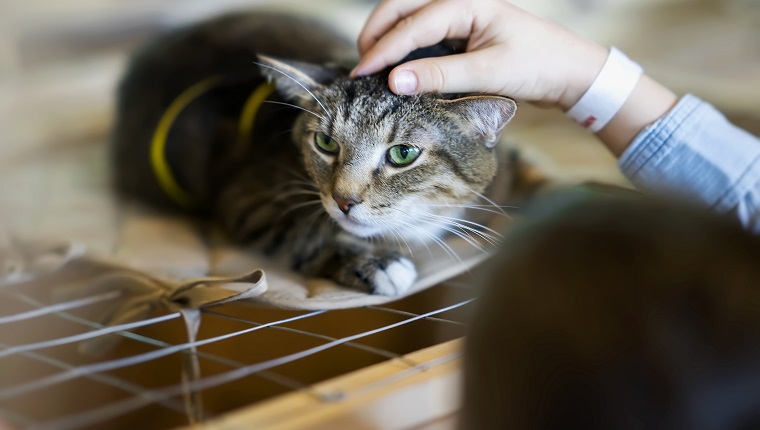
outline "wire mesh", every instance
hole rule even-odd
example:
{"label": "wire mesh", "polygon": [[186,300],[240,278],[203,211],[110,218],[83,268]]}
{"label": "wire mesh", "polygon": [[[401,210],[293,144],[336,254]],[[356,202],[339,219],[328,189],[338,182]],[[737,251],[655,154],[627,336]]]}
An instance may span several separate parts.
{"label": "wire mesh", "polygon": [[[236,303],[205,310],[197,340],[189,343],[179,313],[158,310],[145,320],[107,327],[98,322],[109,305],[119,300],[118,294],[107,293],[54,304],[48,303],[49,291],[5,287],[0,290],[0,367],[0,420],[14,427],[36,429],[130,428],[168,428],[188,423],[187,409],[188,391],[203,396],[199,416],[207,419],[295,390],[308,392],[321,402],[341,401],[356,393],[325,393],[313,391],[312,384],[390,359],[406,367],[395,379],[422,371],[432,363],[418,363],[403,357],[407,353],[463,336],[465,316],[475,293],[461,280],[433,288],[387,305],[334,311],[292,311],[262,308],[243,303]],[[197,380],[183,381],[182,370],[191,351],[196,353],[200,376]],[[82,353],[82,343],[105,340],[108,347],[101,351]]]}

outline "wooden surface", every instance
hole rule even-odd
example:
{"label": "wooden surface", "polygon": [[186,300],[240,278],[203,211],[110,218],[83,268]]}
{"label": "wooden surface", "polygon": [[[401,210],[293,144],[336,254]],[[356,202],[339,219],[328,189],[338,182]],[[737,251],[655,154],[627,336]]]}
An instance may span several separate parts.
{"label": "wooden surface", "polygon": [[252,428],[279,430],[309,429],[314,430],[415,429],[438,429],[451,428],[458,408],[458,397],[461,372],[461,340],[455,340],[406,355],[405,359],[419,364],[416,370],[392,360],[315,385],[308,391],[294,392],[237,412],[233,412],[220,419],[211,421],[198,428],[225,430]]}

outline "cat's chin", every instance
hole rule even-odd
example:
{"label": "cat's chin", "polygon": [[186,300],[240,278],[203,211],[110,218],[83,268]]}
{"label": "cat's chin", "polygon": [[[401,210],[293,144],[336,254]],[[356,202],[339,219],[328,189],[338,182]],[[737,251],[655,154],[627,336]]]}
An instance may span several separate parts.
{"label": "cat's chin", "polygon": [[355,236],[365,238],[373,237],[382,235],[387,230],[380,225],[371,225],[365,224],[348,217],[342,217],[336,220],[340,227],[344,229],[347,232]]}

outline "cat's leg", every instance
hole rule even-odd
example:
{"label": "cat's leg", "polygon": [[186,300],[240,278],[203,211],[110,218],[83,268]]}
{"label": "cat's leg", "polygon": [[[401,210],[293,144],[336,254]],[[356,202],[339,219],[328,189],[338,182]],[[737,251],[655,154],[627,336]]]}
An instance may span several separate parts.
{"label": "cat's leg", "polygon": [[346,286],[373,294],[388,296],[398,296],[407,292],[413,285],[417,277],[417,273],[414,263],[397,251],[381,249],[369,251],[345,253],[340,259],[340,263],[332,273],[332,278],[338,283]]}
{"label": "cat's leg", "polygon": [[[334,240],[325,241],[323,236],[321,246],[311,246],[306,243],[299,246],[294,258],[294,269],[309,276],[316,276],[330,279],[343,286],[367,293],[388,296],[398,296],[407,292],[413,285],[417,277],[417,273],[414,263],[400,252],[391,248],[376,246],[338,230],[333,223],[326,221],[332,225],[332,231],[329,237]],[[318,240],[310,240],[311,245],[318,244]]]}

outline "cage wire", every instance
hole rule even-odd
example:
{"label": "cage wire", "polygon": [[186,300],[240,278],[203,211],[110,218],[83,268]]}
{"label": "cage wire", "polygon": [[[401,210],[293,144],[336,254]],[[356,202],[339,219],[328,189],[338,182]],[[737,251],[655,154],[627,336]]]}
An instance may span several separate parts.
{"label": "cage wire", "polygon": [[[405,354],[464,336],[465,315],[474,298],[470,274],[386,305],[331,311],[294,311],[262,308],[241,301],[198,310],[203,323],[193,331],[184,309],[155,308],[145,318],[120,324],[103,325],[103,312],[124,302],[121,291],[95,291],[84,297],[50,303],[50,288],[14,284],[0,286],[0,368],[0,419],[12,427],[37,429],[130,428],[163,428],[199,422],[288,392],[303,391],[326,403],[344,401],[372,386],[362,387],[355,392],[325,393],[312,389],[312,384],[393,358],[407,369],[395,376],[397,380],[423,371],[436,363],[420,363],[404,358]],[[456,358],[457,354],[437,359],[444,361]],[[379,380],[373,384],[388,384],[393,381]]]}

